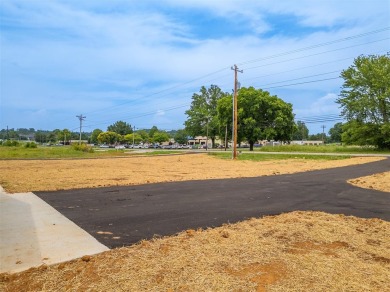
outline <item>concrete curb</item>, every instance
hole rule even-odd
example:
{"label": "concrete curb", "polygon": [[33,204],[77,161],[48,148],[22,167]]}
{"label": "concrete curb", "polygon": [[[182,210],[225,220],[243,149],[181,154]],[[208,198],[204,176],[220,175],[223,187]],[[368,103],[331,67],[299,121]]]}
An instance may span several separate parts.
{"label": "concrete curb", "polygon": [[0,186],[0,270],[0,274],[5,272],[12,273],[18,272],[44,264],[48,265],[67,261],[87,255],[91,255],[109,250],[108,248],[100,243],[94,238],[86,232],[31,192],[27,193],[7,194],[4,189]]}

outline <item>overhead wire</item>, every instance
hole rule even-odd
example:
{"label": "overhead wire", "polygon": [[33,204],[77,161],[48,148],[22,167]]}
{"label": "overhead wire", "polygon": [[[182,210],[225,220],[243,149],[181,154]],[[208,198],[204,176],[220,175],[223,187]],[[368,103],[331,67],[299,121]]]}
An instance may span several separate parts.
{"label": "overhead wire", "polygon": [[347,41],[365,36],[366,36],[390,30],[390,27],[385,27],[376,30],[356,35],[343,38],[331,41],[318,44],[298,49],[294,50],[292,50],[277,54],[269,56],[251,60],[238,63],[239,66],[243,65],[253,63],[278,57],[296,53],[308,50],[337,43]]}
{"label": "overhead wire", "polygon": [[[279,57],[320,47],[353,39],[385,31],[390,29],[390,27],[380,29],[357,35],[319,44],[274,55],[262,58],[260,58],[239,63],[240,65],[255,63],[261,61]],[[90,114],[117,107],[132,103],[142,99],[148,98],[161,93],[166,93],[173,90],[203,79],[210,76],[217,74],[229,68],[228,66],[204,75],[191,80],[150,94],[105,108],[101,110],[97,110],[88,112],[85,114]],[[327,53],[353,47],[365,45],[389,39],[388,37],[383,39],[377,40],[360,44],[332,50],[285,60],[253,67],[244,68],[247,70],[295,60]],[[265,89],[280,88],[310,83],[321,82],[340,78],[339,76],[334,78],[330,78],[303,82],[270,87],[266,87]],[[126,116],[126,119],[130,119],[142,117],[155,114],[159,111],[170,111],[190,105],[188,103],[181,106],[144,113],[136,116]],[[330,74],[331,72],[308,76],[299,78],[266,84],[266,85],[277,84],[321,75]],[[285,72],[289,72],[316,66],[317,65],[313,65],[285,71]],[[279,73],[269,74],[261,77],[284,73],[283,71]],[[103,124],[109,120],[98,123]],[[350,59],[348,57],[340,60]],[[255,77],[250,79],[261,78],[259,77]],[[331,63],[331,62],[322,63],[322,64]],[[226,73],[223,77],[228,75]],[[97,123],[92,125],[98,125]],[[215,79],[221,78],[219,77]]]}
{"label": "overhead wire", "polygon": [[[385,31],[390,29],[390,27],[384,28],[365,33],[352,36],[311,46],[274,55],[245,62],[242,62],[238,64],[247,64],[278,57],[320,47],[361,37]],[[112,108],[117,107],[143,99],[151,97],[156,95],[162,93],[175,89],[202,79],[207,77],[218,73],[230,68],[231,67],[224,67],[220,69],[193,79],[189,81],[155,92],[147,95],[108,107],[101,110],[97,110],[85,113],[89,114],[107,110],[108,108]],[[348,47],[319,53],[301,57],[263,65],[260,66],[261,67],[289,61],[308,57],[344,49],[362,45],[365,44],[359,44]],[[389,39],[388,37],[384,39],[378,40],[372,42],[364,43],[367,44],[372,43]],[[245,68],[243,69],[248,70],[260,67],[258,66],[254,67]]]}

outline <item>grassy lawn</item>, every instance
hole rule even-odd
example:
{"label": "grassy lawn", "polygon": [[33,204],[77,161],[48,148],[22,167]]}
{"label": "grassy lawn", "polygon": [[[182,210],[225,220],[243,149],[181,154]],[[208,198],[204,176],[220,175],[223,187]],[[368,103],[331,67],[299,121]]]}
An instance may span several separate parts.
{"label": "grassy lawn", "polygon": [[[242,153],[238,155],[238,160],[264,161],[271,160],[275,160],[296,159],[300,159],[323,160],[338,160],[347,159],[351,157],[346,155],[344,156],[320,155],[300,154],[266,154],[262,155],[249,153]],[[225,159],[231,159],[233,154],[229,153],[224,153],[210,153],[208,154],[218,158]]]}
{"label": "grassy lawn", "polygon": [[72,147],[66,146],[54,147],[40,146],[37,148],[26,148],[22,146],[12,147],[0,146],[0,159],[57,159],[80,158],[89,158],[112,157],[127,157],[131,155],[149,155],[172,154],[183,153],[180,151],[158,150],[147,152],[137,152],[133,150],[125,149],[104,149],[104,150],[97,148],[91,153],[74,150]]}
{"label": "grassy lawn", "polygon": [[[374,153],[383,154],[390,154],[390,150],[379,150],[375,148],[371,147],[350,146],[330,145],[317,145],[319,146],[311,145],[281,145],[277,146],[270,146],[258,147],[254,148],[254,151],[267,152],[295,152],[318,153],[345,153],[370,154]],[[250,150],[247,148],[243,148],[240,150]]]}
{"label": "grassy lawn", "polygon": [[[140,152],[129,149],[106,149],[94,148],[94,152],[90,153],[86,152],[78,151],[71,147],[67,146],[54,146],[50,147],[46,146],[38,146],[38,148],[25,148],[23,145],[14,147],[0,146],[0,159],[60,159],[83,158],[123,157],[144,155],[149,156],[167,154],[176,154],[186,152],[182,150],[156,150],[145,152]],[[260,161],[276,159],[290,159],[299,158],[325,160],[334,160],[348,158],[348,154],[344,157],[332,156],[324,156],[310,155],[310,153],[347,153],[365,154],[390,154],[390,150],[384,151],[378,150],[374,148],[331,145],[318,146],[286,145],[280,146],[267,146],[258,148],[254,148],[254,152],[292,152],[291,154],[276,155],[270,154],[259,155],[248,153],[242,153],[239,157],[240,160],[249,160]],[[231,159],[231,151],[212,154],[220,158]],[[249,151],[249,148],[241,148],[240,151]],[[298,154],[293,152],[301,152],[306,154]]]}

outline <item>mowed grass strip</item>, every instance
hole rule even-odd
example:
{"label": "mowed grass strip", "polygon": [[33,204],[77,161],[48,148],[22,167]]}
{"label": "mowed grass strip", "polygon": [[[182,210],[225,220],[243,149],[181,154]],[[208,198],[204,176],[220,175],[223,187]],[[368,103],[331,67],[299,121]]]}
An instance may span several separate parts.
{"label": "mowed grass strip", "polygon": [[5,291],[388,291],[388,281],[390,277],[390,223],[379,219],[361,219],[353,216],[333,215],[320,212],[293,212],[275,216],[270,216],[259,219],[252,219],[234,224],[227,224],[218,228],[203,230],[187,230],[175,236],[144,241],[133,246],[116,249],[93,256],[87,256],[70,262],[36,268],[14,275],[4,274],[0,275],[0,290]]}
{"label": "mowed grass strip", "polygon": [[[378,149],[374,147],[365,146],[349,146],[335,145],[329,144],[331,145],[282,145],[272,146],[254,147],[254,151],[263,152],[294,152],[317,153],[344,153],[365,154],[390,154],[390,150],[384,150]],[[240,150],[250,150],[247,148],[243,148]]]}
{"label": "mowed grass strip", "polygon": [[[250,153],[239,153],[238,160],[262,161],[277,160],[299,159],[318,160],[342,160],[351,158],[351,156],[345,155],[340,156],[336,155],[321,155],[299,154],[270,154],[266,153],[262,154]],[[210,152],[209,155],[219,158],[224,159],[232,159],[232,154],[229,152],[222,153]]]}
{"label": "mowed grass strip", "polygon": [[173,154],[184,153],[182,151],[159,150],[144,152],[139,152],[135,150],[129,149],[106,149],[94,148],[94,152],[85,152],[76,150],[71,147],[67,146],[49,147],[42,146],[35,148],[26,148],[22,146],[12,147],[0,146],[0,159],[71,159],[94,158],[117,157],[127,157],[130,155],[144,155],[148,156],[168,154]]}

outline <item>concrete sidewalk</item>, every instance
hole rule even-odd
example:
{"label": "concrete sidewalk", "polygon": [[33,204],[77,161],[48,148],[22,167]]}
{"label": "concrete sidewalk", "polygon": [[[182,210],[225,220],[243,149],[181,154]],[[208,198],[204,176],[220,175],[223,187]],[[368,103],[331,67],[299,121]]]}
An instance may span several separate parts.
{"label": "concrete sidewalk", "polygon": [[18,272],[45,264],[52,264],[66,261],[88,255],[99,253],[109,249],[100,243],[90,235],[38,197],[32,193],[7,194],[0,185],[0,273],[7,272],[11,273]]}

